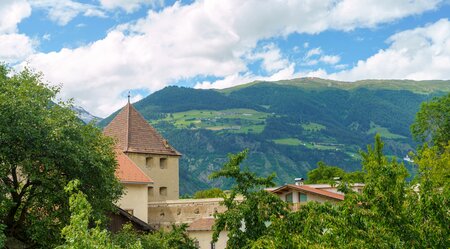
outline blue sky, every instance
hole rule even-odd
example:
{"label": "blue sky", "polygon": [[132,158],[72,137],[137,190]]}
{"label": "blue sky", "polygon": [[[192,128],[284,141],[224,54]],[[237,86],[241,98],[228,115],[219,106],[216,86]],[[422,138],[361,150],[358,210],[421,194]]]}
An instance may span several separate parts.
{"label": "blue sky", "polygon": [[18,70],[27,66],[44,73],[44,78],[49,84],[62,85],[61,98],[73,98],[76,104],[99,116],[105,116],[124,105],[126,93],[131,90],[134,102],[168,85],[176,85],[200,88],[224,88],[257,80],[277,80],[304,77],[317,77],[347,81],[352,81],[370,78],[389,79],[450,79],[450,2],[445,0],[324,0],[320,1],[240,0],[165,1],[156,0],[4,0],[0,2],[0,59]]}

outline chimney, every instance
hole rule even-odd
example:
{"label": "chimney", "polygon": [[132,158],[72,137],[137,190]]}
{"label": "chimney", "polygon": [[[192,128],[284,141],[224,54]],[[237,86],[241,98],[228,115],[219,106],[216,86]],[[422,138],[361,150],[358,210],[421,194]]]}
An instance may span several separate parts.
{"label": "chimney", "polygon": [[298,178],[295,178],[294,181],[295,181],[295,185],[298,185],[299,186],[304,184],[304,178],[300,178],[302,177]]}

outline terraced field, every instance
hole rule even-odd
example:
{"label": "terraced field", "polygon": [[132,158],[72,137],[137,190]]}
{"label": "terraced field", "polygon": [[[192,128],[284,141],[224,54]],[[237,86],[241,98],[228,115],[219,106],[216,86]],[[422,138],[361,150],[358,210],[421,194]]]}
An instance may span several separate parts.
{"label": "terraced field", "polygon": [[167,115],[164,119],[156,120],[152,123],[157,123],[163,121],[169,122],[179,129],[206,129],[214,131],[225,131],[233,133],[253,133],[257,134],[262,132],[265,127],[266,118],[272,114],[260,112],[250,109],[227,109],[219,111],[211,110],[192,110],[184,112],[178,112]]}

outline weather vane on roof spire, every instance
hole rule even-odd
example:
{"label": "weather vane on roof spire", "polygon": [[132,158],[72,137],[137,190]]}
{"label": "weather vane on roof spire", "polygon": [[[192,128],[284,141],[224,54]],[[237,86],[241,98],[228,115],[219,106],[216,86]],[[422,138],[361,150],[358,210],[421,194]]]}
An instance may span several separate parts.
{"label": "weather vane on roof spire", "polygon": [[130,103],[130,90],[128,93],[128,103]]}

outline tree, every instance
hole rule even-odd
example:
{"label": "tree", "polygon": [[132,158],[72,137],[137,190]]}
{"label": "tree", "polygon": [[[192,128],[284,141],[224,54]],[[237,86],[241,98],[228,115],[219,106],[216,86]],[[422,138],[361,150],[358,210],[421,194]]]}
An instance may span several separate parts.
{"label": "tree", "polygon": [[415,237],[424,248],[450,248],[450,160],[450,145],[441,149],[436,146],[430,148],[426,146],[422,149],[414,159],[418,169],[418,175],[413,183],[414,188],[409,195],[410,203],[407,212],[414,220],[416,224],[414,231]]}
{"label": "tree", "polygon": [[[66,243],[56,248],[59,249],[85,249],[94,248],[115,249],[119,249],[119,247],[113,245],[108,231],[100,228],[98,222],[94,228],[90,228],[89,224],[91,219],[92,207],[88,201],[86,195],[82,192],[78,190],[80,183],[77,179],[73,181],[69,182],[65,189],[68,194],[70,194],[69,201],[70,210],[71,214],[70,219],[70,224],[66,226],[62,229],[61,233]],[[129,247],[131,248],[140,248],[139,240],[135,245]]]}
{"label": "tree", "polygon": [[173,225],[172,226],[170,231],[159,230],[151,233],[146,234],[140,233],[134,230],[131,224],[125,224],[120,232],[112,235],[113,244],[122,248],[128,248],[132,245],[139,241],[142,249],[196,249],[196,247],[193,239],[190,238],[186,231],[187,227],[187,224],[183,224],[179,226]]}
{"label": "tree", "polygon": [[449,143],[450,139],[450,93],[446,95],[439,98],[435,98],[431,101],[422,103],[419,111],[416,116],[415,120],[411,127],[413,137],[421,142],[428,142],[441,148],[445,147]]}
{"label": "tree", "polygon": [[220,198],[225,196],[224,191],[218,188],[212,188],[210,189],[198,191],[195,193],[193,198],[195,199],[210,198]]}
{"label": "tree", "polygon": [[112,139],[104,137],[100,130],[90,125],[84,125],[69,108],[71,104],[60,101],[54,102],[59,89],[43,84],[41,75],[26,69],[11,76],[8,68],[4,65],[0,65],[0,223],[6,225],[5,234],[37,247],[51,247],[60,241],[59,231],[69,220],[68,197],[63,188],[71,180],[80,178],[80,190],[86,193],[93,208],[93,216],[97,219],[104,217],[104,213],[112,208],[112,204],[122,194],[122,188],[115,175],[116,162]]}
{"label": "tree", "polygon": [[352,183],[364,183],[364,172],[362,171],[346,172],[342,169],[336,166],[332,166],[328,165],[322,161],[317,162],[317,168],[312,170],[307,173],[307,180],[304,182],[310,184],[323,183],[336,184],[336,176],[342,181]]}
{"label": "tree", "polygon": [[[268,226],[272,220],[287,214],[286,204],[278,197],[261,188],[274,186],[273,178],[276,176],[273,174],[265,178],[256,176],[256,174],[245,169],[241,170],[240,165],[247,155],[248,150],[245,150],[235,155],[229,155],[229,161],[224,165],[222,169],[211,174],[210,178],[214,179],[222,177],[231,178],[236,182],[231,189],[229,196],[225,196],[223,203],[227,209],[224,213],[215,214],[216,221],[214,227],[213,241],[217,242],[220,232],[226,229],[228,234],[227,248],[246,248],[253,241],[255,241],[269,232]],[[244,200],[235,200],[238,195],[242,196]]]}

